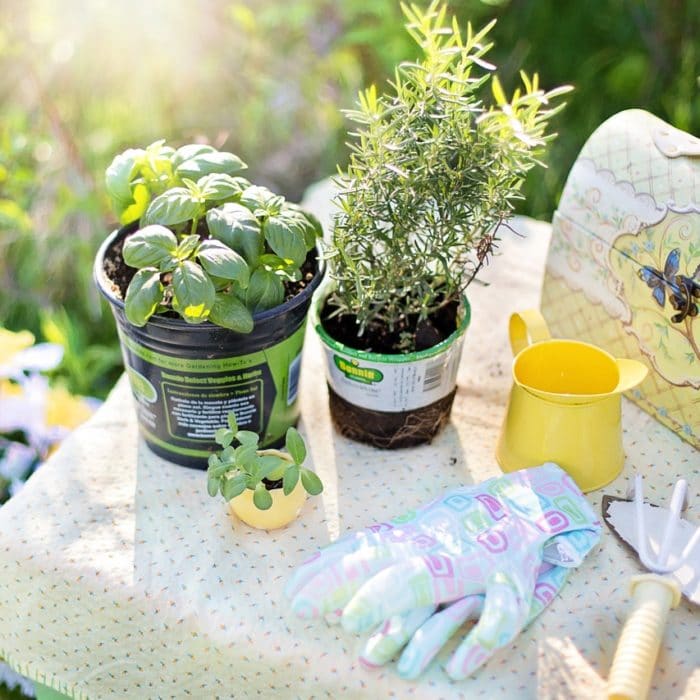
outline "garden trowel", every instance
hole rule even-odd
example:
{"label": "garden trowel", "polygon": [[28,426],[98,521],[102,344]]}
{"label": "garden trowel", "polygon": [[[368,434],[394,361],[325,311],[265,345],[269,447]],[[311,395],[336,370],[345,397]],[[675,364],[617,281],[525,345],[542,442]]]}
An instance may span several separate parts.
{"label": "garden trowel", "polygon": [[669,610],[677,606],[682,593],[692,604],[700,605],[700,529],[679,516],[686,500],[687,483],[681,479],[675,486],[668,508],[657,507],[643,502],[641,475],[636,475],[633,501],[607,496],[603,497],[602,510],[605,523],[637,556],[641,564],[650,573],[632,578],[632,608],[621,634],[610,673],[608,692],[608,698],[646,698]]}

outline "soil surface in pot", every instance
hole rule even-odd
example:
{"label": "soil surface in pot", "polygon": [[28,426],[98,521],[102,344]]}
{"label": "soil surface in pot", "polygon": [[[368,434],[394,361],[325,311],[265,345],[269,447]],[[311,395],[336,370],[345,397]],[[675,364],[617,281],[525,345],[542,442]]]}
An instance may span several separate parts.
{"label": "soil surface in pot", "polygon": [[358,324],[354,314],[333,315],[337,308],[331,302],[326,302],[321,312],[321,323],[331,337],[351,348],[364,351],[386,354],[400,354],[404,334],[409,334],[414,342],[416,351],[424,350],[434,346],[448,338],[457,328],[457,315],[459,303],[455,301],[446,305],[425,320],[418,322],[418,314],[405,316],[393,331],[383,324],[373,324],[368,326],[362,336],[357,335]]}
{"label": "soil surface in pot", "polygon": [[[111,285],[111,290],[118,299],[124,300],[128,286],[138,269],[127,266],[122,257],[122,250],[124,241],[127,237],[116,242],[106,253],[103,266],[107,277]],[[290,300],[306,288],[313,278],[318,267],[315,248],[308,252],[304,265],[301,269],[302,279],[297,282],[285,281],[285,301]],[[175,318],[180,318],[175,312],[167,312],[165,316]],[[161,276],[161,280],[165,285],[168,281],[166,273]]]}

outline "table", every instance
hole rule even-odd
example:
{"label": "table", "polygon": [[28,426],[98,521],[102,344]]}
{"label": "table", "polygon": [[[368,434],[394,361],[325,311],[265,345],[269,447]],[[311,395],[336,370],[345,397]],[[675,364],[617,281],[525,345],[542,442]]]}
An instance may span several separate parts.
{"label": "table", "polygon": [[[493,453],[510,386],[507,318],[511,311],[537,306],[550,229],[549,225],[518,217],[513,226],[526,237],[505,234],[500,253],[481,277],[492,286],[472,285],[469,294],[474,316],[466,337],[451,423],[430,445],[387,453],[349,441],[334,433],[328,414],[320,345],[308,328],[301,382],[302,431],[309,445],[311,461],[326,485],[323,495],[308,501],[300,519],[284,530],[266,534],[228,519],[224,502],[207,497],[204,473],[175,466],[153,455],[139,439],[128,386],[123,377],[99,412],[71,436],[19,494],[0,510],[0,656],[20,673],[76,698],[292,698],[346,698],[599,697],[627,606],[628,580],[638,569],[632,558],[606,529],[599,547],[583,564],[545,613],[509,648],[496,655],[473,679],[452,683],[436,662],[418,682],[402,681],[390,666],[376,671],[366,670],[356,661],[363,639],[320,621],[302,621],[293,617],[281,592],[292,569],[317,548],[343,533],[403,512],[456,485],[477,482],[499,473]],[[604,492],[624,496],[634,467],[645,472],[649,500],[663,502],[677,477],[689,478],[691,495],[690,520],[699,521],[698,452],[629,402],[624,402],[625,472]],[[685,601],[672,615],[653,681],[652,697],[700,697],[698,617]],[[328,221],[328,187],[310,190],[305,204]],[[588,494],[595,509],[600,509],[601,492]]]}

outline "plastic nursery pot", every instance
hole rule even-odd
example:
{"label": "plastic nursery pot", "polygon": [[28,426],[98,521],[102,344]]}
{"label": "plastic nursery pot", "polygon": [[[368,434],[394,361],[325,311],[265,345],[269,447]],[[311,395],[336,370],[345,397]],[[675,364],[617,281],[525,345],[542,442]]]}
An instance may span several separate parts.
{"label": "plastic nursery pot", "polygon": [[299,294],[276,308],[255,314],[253,332],[242,335],[207,322],[195,326],[178,317],[154,316],[142,327],[133,326],[126,318],[123,301],[117,296],[105,268],[106,262],[115,251],[119,251],[126,236],[137,228],[133,224],[112,233],[102,244],[95,259],[94,276],[98,288],[109,302],[117,324],[125,367],[135,401],[140,430],[150,450],[178,465],[206,469],[209,453],[220,448],[214,442],[215,429],[225,425],[228,413],[233,410],[240,428],[257,432],[261,437],[261,447],[281,446],[288,427],[295,425],[299,417],[297,394],[306,317],[314,289],[320,284],[324,266],[318,262],[314,277]]}
{"label": "plastic nursery pot", "polygon": [[470,322],[470,305],[464,296],[458,314],[458,327],[448,338],[431,348],[407,354],[383,354],[353,349],[331,337],[320,320],[329,290],[327,289],[314,297],[311,312],[311,321],[322,343],[324,351],[331,417],[336,428],[343,436],[381,448],[390,449],[413,446],[430,441],[448,422],[456,390],[456,380],[465,332]]}
{"label": "plastic nursery pot", "polygon": [[300,480],[289,495],[285,495],[282,488],[271,489],[269,492],[272,498],[272,506],[266,510],[260,510],[253,503],[253,491],[248,489],[229,502],[230,511],[242,521],[251,527],[268,530],[277,529],[285,526],[297,518],[306,499],[307,494]]}

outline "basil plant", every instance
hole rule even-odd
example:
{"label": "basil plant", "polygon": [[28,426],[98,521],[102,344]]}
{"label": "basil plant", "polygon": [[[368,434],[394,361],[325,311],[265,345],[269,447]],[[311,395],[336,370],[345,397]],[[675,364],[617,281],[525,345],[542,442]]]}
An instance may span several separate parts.
{"label": "basil plant", "polygon": [[302,277],[301,269],[321,232],[320,224],[314,217],[264,187],[253,185],[238,174],[247,167],[239,157],[206,145],[193,144],[174,149],[159,141],[144,149],[129,149],[115,158],[106,171],[106,188],[122,224],[139,220],[139,228],[125,239],[122,252],[124,263],[138,269],[126,291],[125,313],[132,325],[143,326],[153,314],[173,310],[189,323],[197,324],[208,321],[240,333],[249,333],[253,328],[253,314],[282,304],[286,296],[285,281],[298,282]]}

